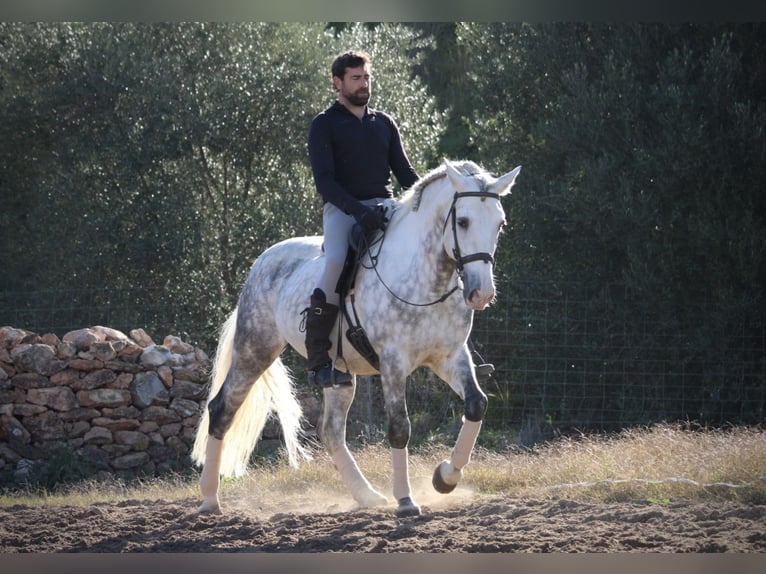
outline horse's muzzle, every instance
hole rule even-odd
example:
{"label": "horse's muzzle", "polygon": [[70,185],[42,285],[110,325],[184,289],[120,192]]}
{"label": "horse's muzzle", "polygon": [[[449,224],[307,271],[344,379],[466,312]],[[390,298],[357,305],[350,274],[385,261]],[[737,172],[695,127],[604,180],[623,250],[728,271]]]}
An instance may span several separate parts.
{"label": "horse's muzzle", "polygon": [[466,271],[463,276],[463,294],[466,305],[475,311],[481,311],[485,309],[494,301],[496,293],[494,283],[491,272],[487,275],[466,269]]}
{"label": "horse's muzzle", "polygon": [[463,294],[466,305],[475,311],[481,311],[485,309],[494,301],[496,293],[493,282],[490,280],[488,287],[482,287],[481,281],[471,281],[469,279],[465,281]]}
{"label": "horse's muzzle", "polygon": [[475,311],[481,311],[487,308],[493,301],[495,297],[494,289],[489,292],[482,293],[477,289],[475,289],[466,296],[466,304]]}

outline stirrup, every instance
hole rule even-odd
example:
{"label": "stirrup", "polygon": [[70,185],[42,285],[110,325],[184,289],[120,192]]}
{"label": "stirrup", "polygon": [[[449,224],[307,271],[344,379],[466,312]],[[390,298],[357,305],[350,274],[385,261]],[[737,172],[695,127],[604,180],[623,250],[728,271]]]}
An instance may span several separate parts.
{"label": "stirrup", "polygon": [[349,386],[353,384],[353,377],[350,373],[341,371],[335,368],[333,363],[327,363],[314,370],[309,370],[308,373],[309,384],[321,388],[326,388],[331,387],[336,388],[342,386]]}
{"label": "stirrup", "polygon": [[474,366],[477,380],[488,380],[494,372],[495,368],[493,364],[489,363],[484,363]]}

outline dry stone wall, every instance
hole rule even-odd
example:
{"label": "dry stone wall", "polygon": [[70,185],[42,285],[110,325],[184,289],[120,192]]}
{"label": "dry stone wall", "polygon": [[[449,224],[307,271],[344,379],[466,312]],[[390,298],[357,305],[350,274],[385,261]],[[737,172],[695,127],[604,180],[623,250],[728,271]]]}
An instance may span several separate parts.
{"label": "dry stone wall", "polygon": [[207,395],[210,361],[205,352],[171,335],[158,345],[141,329],[132,330],[129,335],[107,327],[96,326],[70,332],[60,338],[52,334],[41,335],[13,327],[0,327],[0,483],[24,482],[36,465],[58,449],[75,453],[100,472],[118,476],[153,475],[190,466],[189,454]]}

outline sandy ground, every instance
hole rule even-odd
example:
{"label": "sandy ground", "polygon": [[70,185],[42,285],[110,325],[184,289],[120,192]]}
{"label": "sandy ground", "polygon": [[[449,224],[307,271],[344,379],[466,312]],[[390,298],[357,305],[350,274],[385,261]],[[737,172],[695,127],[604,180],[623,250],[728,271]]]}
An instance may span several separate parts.
{"label": "sandy ground", "polygon": [[198,500],[131,500],[79,506],[12,506],[0,508],[0,553],[287,553],[555,553],[763,553],[766,549],[766,506],[727,501],[651,503],[589,503],[563,499],[521,499],[500,496],[482,497],[456,491],[447,497],[418,500],[423,510],[422,516],[398,519],[392,506],[374,509],[357,509],[342,499],[320,503],[293,499],[288,505],[276,500],[269,506],[258,500],[223,500],[224,515],[201,515],[196,512]]}

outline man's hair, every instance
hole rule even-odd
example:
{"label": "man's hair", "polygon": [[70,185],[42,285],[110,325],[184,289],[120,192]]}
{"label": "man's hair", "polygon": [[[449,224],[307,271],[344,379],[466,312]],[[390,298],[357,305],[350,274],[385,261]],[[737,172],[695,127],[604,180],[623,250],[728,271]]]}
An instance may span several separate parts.
{"label": "man's hair", "polygon": [[371,59],[369,55],[361,51],[350,50],[337,56],[333,62],[332,67],[332,73],[333,77],[338,77],[343,79],[347,68],[357,68],[371,63]]}

